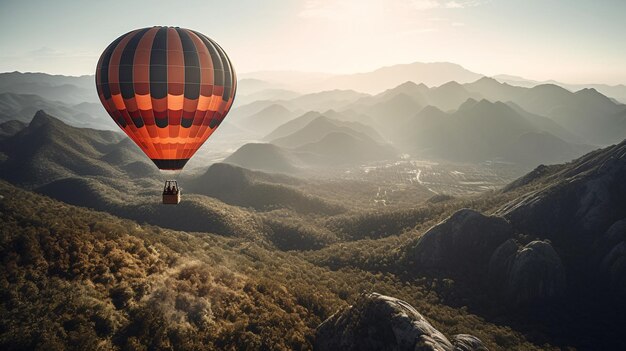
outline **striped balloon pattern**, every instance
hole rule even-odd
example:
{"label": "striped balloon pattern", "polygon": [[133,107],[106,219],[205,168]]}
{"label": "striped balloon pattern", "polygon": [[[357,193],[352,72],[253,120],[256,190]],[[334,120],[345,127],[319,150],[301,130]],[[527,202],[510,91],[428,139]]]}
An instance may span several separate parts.
{"label": "striped balloon pattern", "polygon": [[201,33],[192,30],[175,27],[152,27],[135,30],[120,36],[107,47],[99,59],[96,72],[96,84],[99,97],[105,109],[117,124],[161,170],[180,170],[222,122],[233,104],[237,84],[235,72],[227,55],[217,43]]}

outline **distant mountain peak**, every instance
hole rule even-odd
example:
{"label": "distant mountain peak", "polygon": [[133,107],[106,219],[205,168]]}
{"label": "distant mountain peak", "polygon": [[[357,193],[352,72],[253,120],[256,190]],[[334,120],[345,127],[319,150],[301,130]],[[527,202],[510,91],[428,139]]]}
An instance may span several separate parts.
{"label": "distant mountain peak", "polygon": [[596,99],[599,99],[609,104],[614,104],[614,102],[608,97],[604,95],[598,91],[594,88],[584,88],[574,93],[575,95],[579,96],[588,97]]}
{"label": "distant mountain peak", "polygon": [[474,105],[479,102],[477,100],[472,98],[468,98],[464,103],[459,106],[458,110],[463,110],[468,109],[474,106]]}
{"label": "distant mountain peak", "polygon": [[463,86],[459,83],[455,81],[450,81],[443,84],[436,88],[440,89],[461,88],[463,88]]}
{"label": "distant mountain peak", "polygon": [[570,93],[570,91],[558,85],[550,83],[546,83],[548,84],[540,84],[530,89],[532,90],[536,90],[547,91],[563,93],[563,92]]}
{"label": "distant mountain peak", "polygon": [[481,110],[496,110],[500,112],[511,112],[515,113],[515,112],[511,107],[504,103],[500,101],[492,102],[486,99],[479,99],[481,100],[477,102],[470,107],[470,109]]}
{"label": "distant mountain peak", "polygon": [[424,85],[422,86],[426,86],[422,83],[419,84],[419,85],[412,81],[407,81],[399,85],[395,88],[393,89],[401,89],[410,88],[414,88]]}
{"label": "distant mountain peak", "polygon": [[35,114],[29,125],[29,127],[33,128],[34,127],[38,127],[52,123],[62,122],[56,118],[47,114],[44,110],[38,110]]}
{"label": "distant mountain peak", "polygon": [[272,104],[263,109],[260,113],[263,112],[285,112],[289,113],[291,111],[284,106],[280,104],[274,103],[276,104]]}
{"label": "distant mountain peak", "polygon": [[419,95],[429,90],[429,87],[422,83],[418,84],[412,81],[407,81],[393,88],[387,90],[378,95],[383,96],[394,96],[394,97],[398,95],[415,96]]}
{"label": "distant mountain peak", "polygon": [[334,124],[332,119],[324,115],[321,115],[317,117],[310,122],[309,121],[309,125],[313,125],[320,124],[318,125],[327,124]]}
{"label": "distant mountain peak", "polygon": [[504,85],[508,85],[509,84],[499,82],[499,81],[491,77],[489,77],[485,76],[470,84],[485,86],[496,87]]}
{"label": "distant mountain peak", "polygon": [[502,84],[495,79],[496,78],[485,76],[482,77],[475,82],[489,82],[493,83]]}

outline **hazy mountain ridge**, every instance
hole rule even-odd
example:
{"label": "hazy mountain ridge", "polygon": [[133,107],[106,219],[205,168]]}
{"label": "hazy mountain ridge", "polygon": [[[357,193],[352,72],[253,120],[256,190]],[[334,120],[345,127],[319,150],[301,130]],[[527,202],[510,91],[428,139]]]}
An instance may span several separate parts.
{"label": "hazy mountain ridge", "polygon": [[595,89],[605,95],[610,97],[620,103],[626,104],[626,85],[622,84],[613,85],[603,84],[573,84],[558,82],[553,80],[543,81],[538,81],[527,79],[521,77],[508,75],[497,75],[492,78],[494,78],[501,82],[510,84],[516,86],[531,88],[538,85],[547,84],[555,84],[566,88],[571,91],[576,91],[587,88]]}
{"label": "hazy mountain ridge", "polygon": [[99,103],[82,103],[75,105],[71,105],[65,102],[47,100],[37,95],[30,94],[0,93],[0,122],[12,120],[18,120],[28,123],[37,110],[45,110],[54,115],[57,116],[67,123],[79,127],[84,127],[108,130],[118,129],[116,125]]}
{"label": "hazy mountain ridge", "polygon": [[[425,108],[399,128],[395,139],[402,148],[421,155],[461,161],[474,162],[501,158],[506,161],[513,162],[528,166],[533,166],[540,163],[556,163],[569,160],[592,149],[592,147],[567,142],[543,130],[544,121],[537,122],[537,118],[528,119],[505,104],[498,102],[468,100],[454,113],[446,113],[434,107]],[[548,146],[559,145],[559,149],[551,149],[548,155],[539,146]]]}
{"label": "hazy mountain ridge", "polygon": [[52,75],[44,73],[18,72],[12,72],[0,73],[0,93],[29,94],[33,94],[38,95],[47,100],[55,101],[61,101],[68,104],[75,104],[85,102],[100,103],[94,86],[95,78],[93,75],[85,75],[80,77],[59,75]]}
{"label": "hazy mountain ridge", "polygon": [[384,144],[384,139],[372,128],[357,122],[338,121],[324,116],[319,116],[308,123],[298,130],[288,135],[271,140],[270,143],[283,147],[294,148],[310,143],[319,141],[329,134],[339,132],[347,134],[363,139],[370,139],[376,143]]}

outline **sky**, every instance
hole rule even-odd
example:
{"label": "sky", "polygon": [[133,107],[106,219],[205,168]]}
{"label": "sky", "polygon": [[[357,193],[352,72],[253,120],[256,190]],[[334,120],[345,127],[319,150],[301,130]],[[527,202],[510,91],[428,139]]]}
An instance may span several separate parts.
{"label": "sky", "polygon": [[626,1],[620,0],[273,0],[134,1],[0,0],[0,72],[25,71],[72,75],[93,74],[100,54],[115,38],[131,30],[156,25],[173,25],[197,30],[217,41],[227,52],[238,73],[275,70],[339,73],[364,72],[400,63],[423,62],[453,62],[475,72],[487,75],[508,74],[536,80],[555,80],[567,83],[591,83],[626,84]]}

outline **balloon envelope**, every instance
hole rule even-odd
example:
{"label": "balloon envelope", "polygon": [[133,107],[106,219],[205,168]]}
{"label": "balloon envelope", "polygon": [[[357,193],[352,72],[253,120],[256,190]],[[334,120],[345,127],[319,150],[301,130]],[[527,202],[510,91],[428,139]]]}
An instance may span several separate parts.
{"label": "balloon envelope", "polygon": [[181,169],[222,122],[232,105],[236,90],[236,75],[231,63],[223,49],[214,41],[198,32],[176,27],[152,27],[132,31],[119,37],[106,48],[99,60],[96,72],[96,86],[101,102],[109,114],[118,125],[144,152],[161,169]]}

